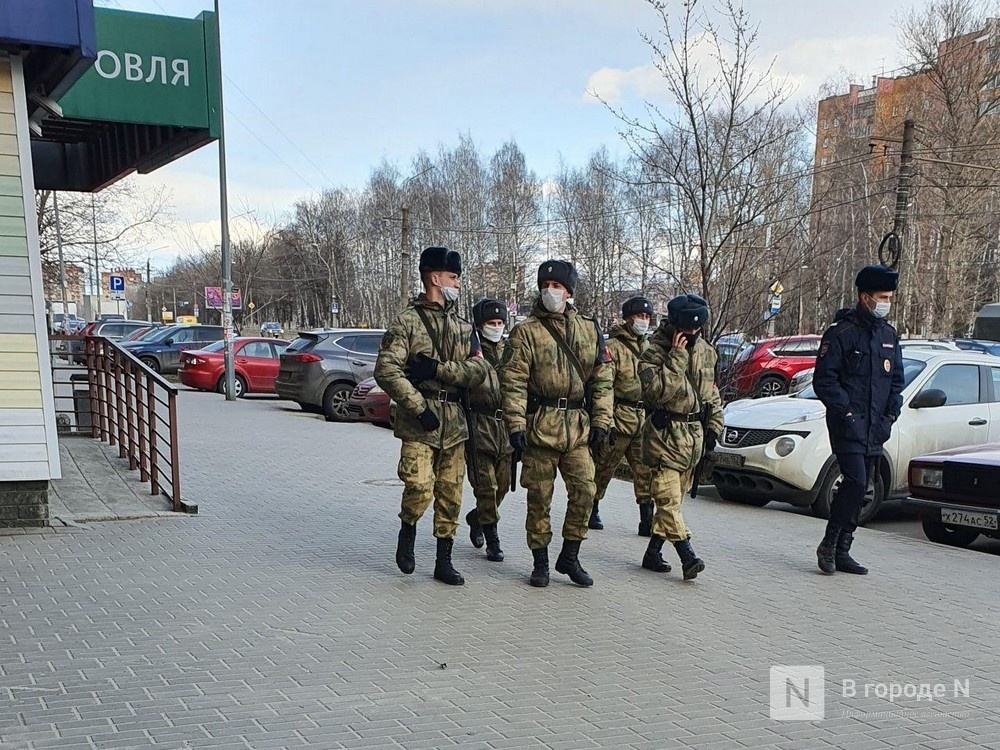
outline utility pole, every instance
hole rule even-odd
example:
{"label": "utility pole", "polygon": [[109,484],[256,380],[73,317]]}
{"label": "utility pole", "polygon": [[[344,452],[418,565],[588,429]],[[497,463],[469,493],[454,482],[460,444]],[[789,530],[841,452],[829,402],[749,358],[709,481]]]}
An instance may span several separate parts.
{"label": "utility pole", "polygon": [[99,319],[101,312],[101,299],[103,290],[102,288],[99,264],[98,247],[96,227],[96,199],[93,193],[91,196],[92,210],[92,222],[93,242],[94,264],[95,290],[97,305],[97,309],[95,319]]}
{"label": "utility pole", "polygon": [[232,278],[232,271],[228,217],[228,191],[226,171],[225,131],[224,120],[221,30],[219,0],[215,0],[214,4],[216,28],[216,39],[219,52],[219,63],[217,81],[219,101],[219,140],[218,144],[219,164],[221,236],[222,288],[223,295],[222,306],[222,320],[223,328],[226,401],[235,401],[235,373],[233,353]]}
{"label": "utility pole", "polygon": [[147,311],[147,322],[152,322],[152,306],[150,300],[151,274],[151,263],[149,258],[147,258],[146,271],[146,282],[145,299]]}
{"label": "utility pole", "polygon": [[880,262],[894,268],[900,263],[903,249],[903,239],[906,235],[907,219],[911,193],[911,182],[913,175],[913,139],[916,121],[909,119],[904,121],[904,126],[900,160],[900,166],[896,191],[896,199],[892,230],[884,237],[879,246],[878,253]]}
{"label": "utility pole", "polygon": [[400,309],[406,308],[408,301],[409,241],[408,208],[404,192],[404,196],[401,211],[402,216],[401,221],[401,277],[400,281],[401,287],[401,292]]}
{"label": "utility pole", "polygon": [[52,192],[53,199],[54,219],[58,252],[58,256],[60,275],[60,284],[63,303],[63,333],[69,333],[67,326],[69,311],[68,312],[67,290],[66,273],[58,205],[57,192]]}

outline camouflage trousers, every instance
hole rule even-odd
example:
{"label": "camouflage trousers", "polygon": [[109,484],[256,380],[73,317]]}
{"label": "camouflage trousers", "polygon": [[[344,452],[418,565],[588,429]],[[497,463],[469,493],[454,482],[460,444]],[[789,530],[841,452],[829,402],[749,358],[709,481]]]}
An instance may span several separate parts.
{"label": "camouflage trousers", "polygon": [[475,482],[470,473],[470,482],[473,486],[479,522],[484,525],[499,523],[499,507],[510,487],[511,469],[511,458],[510,454],[495,455],[478,451],[476,455],[479,475],[479,481]]}
{"label": "camouflage trousers", "polygon": [[656,506],[652,527],[652,534],[664,538],[671,543],[689,539],[691,535],[681,515],[681,508],[684,494],[693,484],[693,468],[682,473],[667,467],[653,470],[651,485],[651,494]]}
{"label": "camouflage trousers", "polygon": [[407,524],[415,525],[423,515],[430,503],[434,500],[434,536],[438,538],[454,538],[457,531],[461,508],[465,468],[464,444],[460,443],[447,449],[438,449],[423,443],[403,440],[397,473],[404,486],[399,517]]}
{"label": "camouflage trousers", "polygon": [[627,461],[632,474],[634,492],[637,503],[651,502],[650,486],[652,471],[642,460],[642,444],[641,433],[631,437],[618,434],[614,446],[606,442],[597,456],[595,463],[596,501],[603,499],[610,481],[623,459]]}
{"label": "camouflage trousers", "polygon": [[527,490],[527,514],[526,523],[527,541],[529,549],[538,549],[548,546],[552,538],[550,512],[557,468],[567,489],[568,501],[562,532],[563,540],[583,540],[587,538],[587,526],[595,493],[594,464],[588,447],[584,445],[565,453],[542,448],[530,447],[523,455],[521,486]]}

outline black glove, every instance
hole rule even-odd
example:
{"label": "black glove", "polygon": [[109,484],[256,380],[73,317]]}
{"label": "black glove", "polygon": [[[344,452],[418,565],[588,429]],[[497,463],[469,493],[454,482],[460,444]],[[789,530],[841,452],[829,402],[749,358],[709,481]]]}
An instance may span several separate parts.
{"label": "black glove", "polygon": [[588,441],[588,446],[592,449],[597,449],[607,441],[608,437],[608,431],[604,428],[593,426],[590,430]]}
{"label": "black glove", "polygon": [[660,409],[657,409],[652,412],[651,421],[654,427],[658,430],[665,430],[669,425],[670,420],[665,411]]}
{"label": "black glove", "polygon": [[417,419],[425,432],[432,432],[440,427],[440,421],[430,407],[427,407],[424,411],[417,415]]}
{"label": "black glove", "polygon": [[527,449],[526,434],[524,431],[518,431],[510,434],[509,439],[510,444],[519,460],[523,453]]}
{"label": "black glove", "polygon": [[409,361],[405,373],[408,379],[416,383],[434,378],[438,369],[439,361],[425,354],[419,353]]}
{"label": "black glove", "polygon": [[608,437],[608,444],[613,447],[616,443],[618,435],[617,427],[612,427],[609,432]]}
{"label": "black glove", "polygon": [[713,429],[706,429],[705,434],[704,443],[706,452],[711,452],[715,450],[718,444],[718,435]]}

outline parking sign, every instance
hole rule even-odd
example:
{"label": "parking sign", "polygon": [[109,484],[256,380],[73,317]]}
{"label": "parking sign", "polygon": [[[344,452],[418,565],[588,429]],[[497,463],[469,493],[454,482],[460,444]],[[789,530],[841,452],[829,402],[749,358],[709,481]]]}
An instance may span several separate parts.
{"label": "parking sign", "polygon": [[109,299],[120,300],[125,299],[125,279],[124,275],[119,275],[113,274],[109,276]]}

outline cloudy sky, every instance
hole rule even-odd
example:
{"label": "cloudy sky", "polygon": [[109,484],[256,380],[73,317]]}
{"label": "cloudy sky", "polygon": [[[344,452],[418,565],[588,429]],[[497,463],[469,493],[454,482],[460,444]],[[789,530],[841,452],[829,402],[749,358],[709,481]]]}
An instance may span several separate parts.
{"label": "cloudy sky", "polygon": [[[264,220],[283,217],[295,200],[332,185],[362,186],[372,166],[385,157],[405,167],[412,155],[468,131],[487,154],[513,136],[525,152],[530,166],[543,178],[556,170],[560,158],[578,164],[603,143],[620,155],[615,118],[589,92],[595,91],[628,110],[639,111],[642,99],[661,95],[640,30],[656,31],[657,18],[644,0],[237,0],[221,0],[230,202],[236,214],[247,204]],[[774,72],[796,86],[799,99],[813,97],[822,83],[842,69],[856,73],[860,83],[900,65],[894,19],[913,4],[896,0],[841,0],[835,4],[794,0],[746,0],[745,7],[759,24],[761,65],[774,61]],[[208,146],[142,179],[143,184],[166,184],[172,192],[178,228],[154,255],[154,265],[163,266],[195,242],[212,245],[218,232],[217,151]],[[211,6],[209,0],[97,0],[102,6],[190,17]]]}

